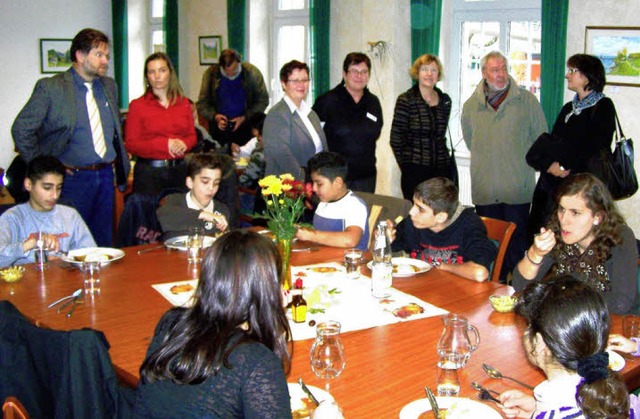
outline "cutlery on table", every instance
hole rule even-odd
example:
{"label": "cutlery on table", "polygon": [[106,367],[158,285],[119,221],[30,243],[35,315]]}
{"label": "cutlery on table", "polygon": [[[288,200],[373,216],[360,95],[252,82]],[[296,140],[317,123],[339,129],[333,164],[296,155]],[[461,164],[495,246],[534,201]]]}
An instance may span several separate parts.
{"label": "cutlery on table", "polygon": [[57,300],[50,304],[47,308],[51,308],[56,305],[64,301],[69,299],[73,299],[78,297],[82,294],[82,290],[83,289],[79,288],[69,295],[61,298]]}
{"label": "cutlery on table", "polygon": [[511,377],[505,376],[499,371],[491,366],[483,363],[482,367],[486,374],[493,378],[497,378],[500,379],[504,378],[510,380],[519,384],[524,387],[529,389],[533,391],[534,387],[520,381],[516,379]]}
{"label": "cutlery on table", "polygon": [[66,317],[69,318],[71,317],[76,308],[79,303],[78,299],[76,298],[73,299],[73,304],[71,309],[66,313]]}
{"label": "cutlery on table", "polygon": [[145,249],[138,250],[137,253],[138,255],[152,251],[164,248],[166,246],[163,244],[161,245],[152,247]]}
{"label": "cutlery on table", "polygon": [[434,416],[435,419],[440,419],[440,414],[439,409],[436,398],[432,392],[429,387],[425,386],[425,391],[433,412]]}
{"label": "cutlery on table", "polygon": [[298,382],[304,392],[309,398],[317,407],[320,403],[317,399],[305,384],[301,378],[300,379],[299,377]]}
{"label": "cutlery on table", "polygon": [[487,389],[480,390],[477,396],[478,399],[484,401],[492,401],[496,403],[497,404],[501,404],[501,401],[493,396],[491,394]]}
{"label": "cutlery on table", "polygon": [[617,350],[609,348],[609,349],[623,357],[625,359],[635,361],[636,359],[634,356],[624,352]]}
{"label": "cutlery on table", "polygon": [[472,382],[471,385],[473,388],[479,391],[481,391],[485,390],[496,395],[499,395],[500,393],[494,390],[486,388],[482,386],[478,383],[476,382]]}

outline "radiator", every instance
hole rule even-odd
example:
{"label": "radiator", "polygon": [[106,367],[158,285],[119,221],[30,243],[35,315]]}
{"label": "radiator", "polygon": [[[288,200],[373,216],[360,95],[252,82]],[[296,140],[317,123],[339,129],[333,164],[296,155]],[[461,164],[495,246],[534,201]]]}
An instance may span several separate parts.
{"label": "radiator", "polygon": [[462,165],[458,164],[459,190],[459,200],[461,204],[469,206],[473,205],[472,203],[471,186],[471,182],[470,169],[468,165]]}

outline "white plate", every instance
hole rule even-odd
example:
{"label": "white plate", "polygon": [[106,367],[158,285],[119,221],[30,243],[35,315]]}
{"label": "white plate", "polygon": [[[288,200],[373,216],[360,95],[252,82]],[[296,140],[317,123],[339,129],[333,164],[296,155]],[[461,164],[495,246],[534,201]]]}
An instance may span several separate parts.
{"label": "white plate", "polygon": [[[303,391],[299,383],[288,383],[288,389],[291,401],[291,406],[292,412],[299,409],[302,409],[304,406],[302,399],[308,397]],[[307,385],[308,388],[318,401],[319,402],[326,401],[333,401],[334,399],[329,393],[317,387],[313,386]]]}
{"label": "white plate", "polygon": [[100,247],[89,247],[91,248],[86,248],[69,251],[67,255],[62,255],[61,259],[66,262],[76,264],[82,264],[83,260],[77,260],[76,257],[86,256],[93,253],[100,254],[106,254],[111,258],[107,261],[101,263],[104,265],[124,257],[125,252],[119,249],[114,248]]}
{"label": "white plate", "polygon": [[[405,272],[400,273],[396,272],[392,274],[395,277],[408,277],[426,272],[431,269],[431,265],[423,261],[417,259],[402,257],[393,257],[392,260],[392,264],[397,266],[406,265],[410,265],[418,269],[416,272],[412,267],[411,272],[403,273]],[[372,269],[372,260],[367,265],[368,269]]]}
{"label": "white plate", "polygon": [[[166,240],[164,243],[167,248],[174,249],[186,252],[187,248],[186,244],[188,236],[186,234],[181,236],[177,236]],[[204,236],[203,241],[203,247],[208,248],[215,242],[216,238],[209,236]]]}
{"label": "white plate", "polygon": [[621,370],[625,367],[626,363],[623,357],[619,354],[611,350],[606,350],[609,354],[609,369],[616,372]]}
{"label": "white plate", "polygon": [[[469,411],[469,416],[463,416],[472,419],[501,419],[502,415],[497,411],[487,405],[480,402],[465,398],[451,397],[436,397],[439,408],[449,408],[455,403],[465,406]],[[417,419],[423,413],[431,410],[430,404],[427,398],[423,398],[414,401],[404,406],[400,412],[399,419]]]}

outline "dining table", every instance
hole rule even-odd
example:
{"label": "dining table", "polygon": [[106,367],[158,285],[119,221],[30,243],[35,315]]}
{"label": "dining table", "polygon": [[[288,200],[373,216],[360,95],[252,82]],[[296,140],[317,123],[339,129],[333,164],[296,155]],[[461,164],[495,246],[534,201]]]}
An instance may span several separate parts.
{"label": "dining table", "polygon": [[[24,316],[38,326],[59,330],[90,328],[104,332],[110,346],[109,353],[121,383],[135,388],[139,379],[139,370],[159,319],[172,305],[151,285],[193,279],[199,276],[199,265],[188,262],[185,252],[156,244],[124,248],[125,256],[104,266],[101,272],[101,290],[99,295],[87,295],[69,318],[47,305],[83,286],[83,278],[78,264],[55,260],[50,260],[48,269],[39,272],[33,265],[25,265],[24,279],[15,283],[0,282],[0,299],[12,302]],[[292,341],[291,363],[287,378],[292,383],[301,378],[308,384],[330,392],[346,418],[374,417],[395,418],[407,403],[425,397],[425,386],[436,389],[437,343],[443,331],[443,319],[440,315],[341,333],[346,359],[346,367],[338,377],[331,379],[318,378],[311,369],[309,354],[314,339]],[[531,392],[510,381],[487,377],[481,365],[486,362],[505,374],[534,387],[544,379],[543,373],[528,361],[522,345],[524,321],[513,312],[501,313],[495,312],[489,302],[489,296],[513,294],[513,288],[494,282],[478,282],[462,278],[441,269],[431,269],[426,272],[392,279],[394,288],[445,310],[465,317],[479,330],[480,343],[459,373],[461,383],[460,396],[475,399],[478,392],[470,386],[473,381],[498,392],[513,388]],[[296,267],[329,262],[343,263],[344,249],[326,246],[311,245],[306,251],[293,252],[291,259],[294,274]],[[628,359],[621,373],[629,388],[640,388],[640,361]],[[619,316],[612,316],[612,332],[620,333],[622,320]],[[371,275],[369,269],[363,264],[361,272],[364,277]],[[313,313],[307,316],[307,326],[313,328]],[[351,311],[356,315],[360,307],[355,303]],[[493,403],[487,402],[492,408],[498,409]]]}

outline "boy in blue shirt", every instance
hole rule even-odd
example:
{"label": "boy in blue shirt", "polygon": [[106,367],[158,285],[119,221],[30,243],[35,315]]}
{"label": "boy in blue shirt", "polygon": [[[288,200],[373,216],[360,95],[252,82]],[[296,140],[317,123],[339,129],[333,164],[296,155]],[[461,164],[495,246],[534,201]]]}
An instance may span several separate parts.
{"label": "boy in blue shirt", "polygon": [[56,158],[51,156],[39,156],[30,161],[24,182],[24,188],[29,194],[29,201],[12,207],[0,216],[0,268],[15,265],[30,263],[35,261],[34,249],[37,243],[37,232],[44,232],[42,240],[44,249],[52,256],[77,249],[97,246],[88,228],[77,211],[71,207],[57,204],[62,187],[66,167]]}
{"label": "boy in blue shirt", "polygon": [[346,181],[348,169],[346,159],[338,153],[330,152],[320,152],[309,160],[307,166],[313,185],[313,190],[321,202],[314,213],[313,222],[314,229],[299,228],[296,234],[296,238],[330,246],[349,248],[356,247],[362,250],[366,250],[369,239],[368,220],[368,212],[366,204],[351,191],[347,187]]}

